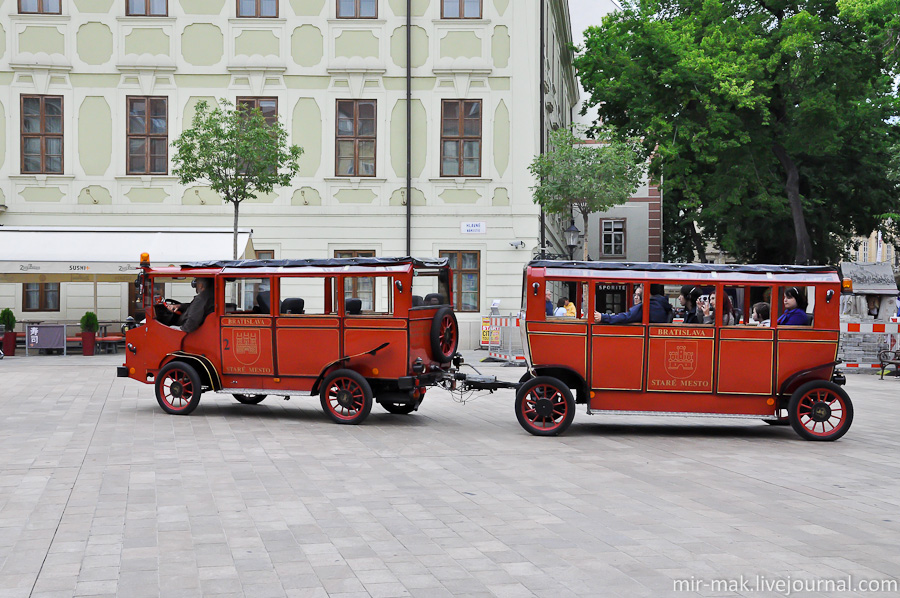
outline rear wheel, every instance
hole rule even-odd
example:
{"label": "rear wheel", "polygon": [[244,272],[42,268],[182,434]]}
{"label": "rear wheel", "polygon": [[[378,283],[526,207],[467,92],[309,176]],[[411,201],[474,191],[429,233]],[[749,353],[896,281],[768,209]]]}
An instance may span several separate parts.
{"label": "rear wheel", "polygon": [[384,409],[393,414],[399,414],[404,415],[409,414],[416,410],[417,405],[414,403],[383,402],[382,402],[381,404]]}
{"label": "rear wheel", "polygon": [[515,407],[517,419],[522,427],[532,434],[540,436],[549,436],[561,434],[568,428],[574,419],[575,401],[569,388],[559,379],[548,376],[538,376],[527,381],[517,391]]}
{"label": "rear wheel", "polygon": [[792,395],[788,407],[790,423],[794,430],[806,440],[829,441],[836,440],[844,435],[850,427],[853,417],[853,405],[847,393],[838,385],[825,381],[812,381],[801,385]]}
{"label": "rear wheel", "polygon": [[367,381],[357,372],[347,369],[341,369],[332,373],[325,379],[320,392],[320,401],[323,409],[334,422],[341,424],[359,424],[367,417],[371,410],[373,401],[371,388]]}
{"label": "rear wheel", "polygon": [[263,394],[250,395],[244,394],[233,394],[234,398],[239,402],[243,404],[250,405],[254,405],[258,404],[264,400],[268,396]]}
{"label": "rear wheel", "polygon": [[155,385],[157,401],[162,409],[169,414],[188,415],[198,407],[202,391],[200,377],[196,370],[187,363],[179,362],[171,362],[160,370],[157,376]]}

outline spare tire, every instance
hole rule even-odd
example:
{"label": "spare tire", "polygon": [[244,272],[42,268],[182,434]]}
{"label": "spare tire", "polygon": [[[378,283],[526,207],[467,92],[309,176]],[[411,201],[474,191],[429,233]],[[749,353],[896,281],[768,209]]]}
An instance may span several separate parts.
{"label": "spare tire", "polygon": [[457,350],[459,341],[459,329],[457,320],[452,308],[446,306],[438,309],[433,318],[430,335],[431,346],[433,358],[440,363],[449,363]]}

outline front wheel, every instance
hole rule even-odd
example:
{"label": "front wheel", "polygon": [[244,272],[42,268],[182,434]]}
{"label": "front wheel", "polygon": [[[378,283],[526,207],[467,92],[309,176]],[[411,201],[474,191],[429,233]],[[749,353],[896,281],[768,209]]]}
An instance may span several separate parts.
{"label": "front wheel", "polygon": [[559,379],[548,376],[539,376],[529,380],[522,385],[517,392],[515,406],[517,419],[522,427],[533,435],[544,436],[558,435],[564,432],[570,425],[574,419],[575,401],[569,388]]}
{"label": "front wheel", "polygon": [[196,409],[199,403],[202,392],[200,377],[196,370],[189,364],[175,361],[168,364],[161,369],[157,376],[155,385],[157,401],[162,409],[169,414],[188,415]]}
{"label": "front wheel", "polygon": [[325,379],[320,392],[320,402],[325,413],[335,422],[341,424],[359,424],[368,416],[371,410],[373,401],[371,388],[366,379],[353,370],[341,369],[332,373]]}
{"label": "front wheel", "polygon": [[268,396],[263,394],[250,395],[244,394],[233,394],[235,399],[242,404],[249,405],[254,405],[258,404],[264,400]]}
{"label": "front wheel", "polygon": [[797,434],[806,440],[827,441],[837,440],[847,432],[853,420],[853,406],[848,394],[839,386],[831,382],[818,380],[805,383],[795,390],[791,397],[788,410],[791,425]]}

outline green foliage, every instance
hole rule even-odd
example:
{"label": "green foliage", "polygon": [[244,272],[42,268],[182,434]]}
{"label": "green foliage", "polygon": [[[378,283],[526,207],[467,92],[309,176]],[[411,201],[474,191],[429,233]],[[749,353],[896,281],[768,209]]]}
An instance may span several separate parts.
{"label": "green foliage", "polygon": [[16,319],[12,310],[8,308],[4,308],[0,313],[0,323],[4,328],[6,332],[10,332],[14,331],[16,324]]}
{"label": "green foliage", "polygon": [[234,205],[234,258],[237,258],[237,229],[239,206],[242,201],[273,191],[275,187],[288,186],[299,169],[298,159],[304,151],[300,146],[288,144],[288,135],[280,122],[268,123],[258,108],[250,110],[241,105],[235,108],[227,100],[221,99],[221,107],[210,109],[205,101],[198,101],[191,128],[185,130],[172,144],[175,149],[173,174],[179,177],[181,184],[185,185],[196,181],[206,183],[227,202]]}
{"label": "green foliage", "polygon": [[663,181],[664,245],[668,257],[687,257],[687,232],[696,225],[706,238],[740,259],[761,262],[827,263],[838,259],[853,235],[867,235],[882,224],[884,216],[899,213],[900,184],[890,171],[900,134],[895,83],[897,13],[891,12],[900,0],[793,0],[770,2],[742,0],[625,0],[622,10],[606,16],[601,26],[586,31],[584,51],[575,59],[578,72],[604,125],[621,137],[641,137],[644,155],[651,158],[650,174]]}
{"label": "green foliage", "polygon": [[[567,215],[575,211],[581,214],[585,239],[589,238],[588,229],[588,217],[590,213],[605,211],[616,205],[624,203],[635,191],[644,173],[645,163],[639,153],[635,143],[614,138],[602,129],[595,132],[596,139],[589,143],[579,139],[571,129],[559,129],[550,134],[550,151],[535,157],[528,169],[540,183],[532,188],[534,201],[542,206],[546,212]],[[585,244],[585,258],[588,252]]]}
{"label": "green foliage", "polygon": [[94,332],[96,333],[99,329],[99,323],[97,315],[93,312],[88,311],[81,317],[80,324],[82,331],[87,332]]}

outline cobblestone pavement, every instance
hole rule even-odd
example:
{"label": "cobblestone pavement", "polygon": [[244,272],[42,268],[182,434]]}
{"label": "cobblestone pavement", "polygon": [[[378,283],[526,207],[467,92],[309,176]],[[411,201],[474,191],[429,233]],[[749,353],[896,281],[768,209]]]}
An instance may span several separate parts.
{"label": "cobblestone pavement", "polygon": [[[0,364],[0,597],[125,596],[129,597],[472,596],[516,597],[717,595],[765,596],[765,582],[793,584],[792,596],[898,595],[819,585],[819,591],[797,592],[795,583],[886,583],[900,579],[900,377],[848,376],[848,389],[857,409],[853,428],[835,443],[804,442],[790,429],[752,421],[640,417],[589,417],[580,409],[569,432],[560,438],[534,438],[518,426],[510,390],[458,405],[443,391],[430,391],[420,411],[408,416],[388,414],[377,405],[363,426],[330,424],[315,399],[270,397],[258,406],[242,406],[226,395],[205,395],[197,412],[187,417],[165,415],[156,404],[152,386],[114,377],[121,355],[7,357]],[[522,369],[487,366],[483,370],[516,381]]]}

